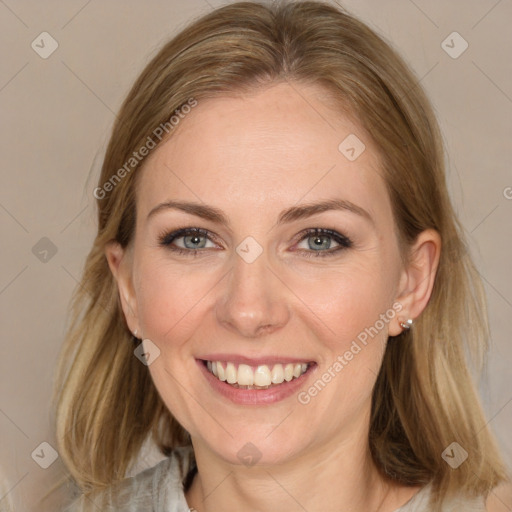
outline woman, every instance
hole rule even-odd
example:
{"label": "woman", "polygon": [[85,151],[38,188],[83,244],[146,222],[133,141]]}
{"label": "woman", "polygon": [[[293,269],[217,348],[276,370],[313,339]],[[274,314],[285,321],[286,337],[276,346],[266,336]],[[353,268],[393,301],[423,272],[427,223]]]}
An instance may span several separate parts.
{"label": "woman", "polygon": [[[261,4],[245,2],[224,6],[196,21],[163,47],[138,78],[121,109],[111,137],[97,189],[98,231],[75,301],[75,317],[61,359],[57,390],[57,430],[62,458],[84,493],[68,510],[248,511],[343,510],[381,512],[423,510],[498,510],[487,497],[508,477],[484,417],[464,359],[467,348],[479,362],[488,338],[483,292],[446,190],[441,136],[429,103],[411,71],[381,37],[342,10],[317,2]],[[149,433],[167,459],[132,478],[124,478]]]}

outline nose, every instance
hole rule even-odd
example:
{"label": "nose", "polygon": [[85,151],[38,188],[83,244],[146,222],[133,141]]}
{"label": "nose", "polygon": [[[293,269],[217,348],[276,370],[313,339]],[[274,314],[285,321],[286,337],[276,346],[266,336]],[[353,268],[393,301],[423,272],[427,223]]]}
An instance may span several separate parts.
{"label": "nose", "polygon": [[235,254],[233,265],[225,280],[216,305],[216,313],[218,322],[226,328],[240,336],[252,338],[270,334],[282,328],[288,321],[290,315],[286,294],[286,287],[269,266],[264,252],[255,261],[248,263]]}

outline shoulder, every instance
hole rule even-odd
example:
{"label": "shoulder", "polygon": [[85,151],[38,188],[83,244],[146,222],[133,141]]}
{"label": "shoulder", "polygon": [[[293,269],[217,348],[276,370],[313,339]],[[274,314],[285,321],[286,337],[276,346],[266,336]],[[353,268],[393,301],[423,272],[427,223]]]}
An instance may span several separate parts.
{"label": "shoulder", "polygon": [[512,482],[506,482],[501,484],[491,491],[486,501],[485,507],[485,512],[507,512],[512,510]]}
{"label": "shoulder", "polygon": [[100,510],[104,512],[137,512],[141,510],[150,510],[161,511],[174,510],[176,505],[181,505],[184,499],[182,482],[190,469],[193,462],[191,446],[174,449],[171,455],[154,466],[146,469],[134,476],[123,479],[103,489],[89,493],[81,495],[65,508],[63,512],[96,512]]}

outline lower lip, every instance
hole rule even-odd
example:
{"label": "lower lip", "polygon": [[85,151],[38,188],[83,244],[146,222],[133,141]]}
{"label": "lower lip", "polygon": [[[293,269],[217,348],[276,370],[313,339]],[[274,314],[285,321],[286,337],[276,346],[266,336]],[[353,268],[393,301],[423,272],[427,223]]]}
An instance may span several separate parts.
{"label": "lower lip", "polygon": [[208,370],[202,360],[196,360],[200,369],[213,389],[220,394],[234,403],[242,405],[262,405],[275,403],[285,399],[299,391],[309,377],[316,370],[316,363],[309,367],[306,372],[299,377],[267,389],[242,389],[236,388],[225,382],[221,381],[210,372]]}

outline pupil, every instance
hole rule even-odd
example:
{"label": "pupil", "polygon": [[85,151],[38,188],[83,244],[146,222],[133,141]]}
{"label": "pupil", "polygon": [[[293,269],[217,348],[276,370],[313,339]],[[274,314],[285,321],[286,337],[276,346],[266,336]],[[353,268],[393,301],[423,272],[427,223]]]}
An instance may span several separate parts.
{"label": "pupil", "polygon": [[329,248],[328,246],[330,245],[327,237],[320,236],[316,236],[314,239],[314,243],[317,248],[320,247],[322,247],[322,243],[323,244],[325,248]]}
{"label": "pupil", "polygon": [[200,236],[196,235],[189,235],[191,236],[187,237],[189,241],[190,242],[194,245],[199,245],[200,243]]}

